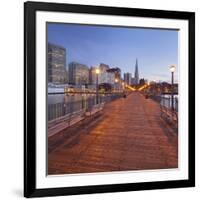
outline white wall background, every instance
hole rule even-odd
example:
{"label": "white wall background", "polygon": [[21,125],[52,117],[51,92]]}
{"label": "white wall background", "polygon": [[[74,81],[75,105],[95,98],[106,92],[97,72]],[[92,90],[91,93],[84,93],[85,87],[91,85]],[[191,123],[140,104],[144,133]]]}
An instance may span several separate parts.
{"label": "white wall background", "polygon": [[[1,0],[0,9],[0,70],[0,118],[0,135],[1,133],[0,142],[0,199],[8,199],[10,200],[22,198],[23,190],[23,4],[24,0]],[[161,190],[115,193],[87,195],[64,197],[51,197],[51,199],[77,199],[81,200],[104,199],[155,199],[153,200],[160,199],[164,200],[175,199],[179,199],[183,200],[188,199],[199,199],[200,191],[200,175],[199,171],[200,167],[200,158],[199,154],[200,150],[200,137],[198,133],[200,130],[200,125],[196,125],[196,188],[171,189]],[[196,78],[200,73],[200,59],[199,55],[200,49],[200,6],[197,0],[169,0],[165,1],[153,0],[87,0],[66,0],[58,2],[64,2],[82,4],[113,6],[144,8],[169,10],[192,11],[196,11]],[[200,78],[196,82],[196,102],[199,102],[196,106],[196,124],[199,123],[200,117],[200,90],[198,90],[200,83]]]}

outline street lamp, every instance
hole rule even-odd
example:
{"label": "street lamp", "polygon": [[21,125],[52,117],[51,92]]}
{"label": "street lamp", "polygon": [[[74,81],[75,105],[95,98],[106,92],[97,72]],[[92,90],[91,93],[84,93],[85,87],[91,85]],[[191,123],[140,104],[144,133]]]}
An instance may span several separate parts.
{"label": "street lamp", "polygon": [[173,112],[174,109],[174,78],[175,66],[173,65],[170,66],[171,76],[171,108]]}
{"label": "street lamp", "polygon": [[122,89],[123,93],[125,89],[125,83],[126,82],[122,81]]}
{"label": "street lamp", "polygon": [[97,67],[95,71],[96,73],[96,104],[98,104],[98,98],[99,94],[98,93],[98,76],[100,72],[100,71]]}
{"label": "street lamp", "polygon": [[118,80],[119,79],[115,78],[115,93],[117,90],[117,86]]}

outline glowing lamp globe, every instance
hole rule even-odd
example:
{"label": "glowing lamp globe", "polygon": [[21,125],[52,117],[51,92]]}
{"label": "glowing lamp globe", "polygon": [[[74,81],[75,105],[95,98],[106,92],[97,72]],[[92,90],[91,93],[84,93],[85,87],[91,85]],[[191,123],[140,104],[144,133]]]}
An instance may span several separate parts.
{"label": "glowing lamp globe", "polygon": [[99,74],[100,72],[101,71],[97,68],[95,72],[97,73],[95,74]]}
{"label": "glowing lamp globe", "polygon": [[175,71],[175,66],[173,65],[171,66],[170,67],[170,71],[173,72]]}

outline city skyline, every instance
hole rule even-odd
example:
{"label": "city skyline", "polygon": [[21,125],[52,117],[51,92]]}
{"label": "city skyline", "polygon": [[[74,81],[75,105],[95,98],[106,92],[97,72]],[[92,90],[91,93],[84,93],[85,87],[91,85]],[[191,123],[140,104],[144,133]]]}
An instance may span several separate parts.
{"label": "city skyline", "polygon": [[[129,28],[97,26],[62,24],[49,23],[48,26],[48,42],[63,46],[66,50],[67,60],[67,65],[71,62],[75,61],[88,66],[89,68],[92,66],[96,66],[103,62],[107,64],[111,67],[118,67],[122,70],[122,74],[126,73],[130,73],[134,74],[135,68],[135,60],[138,59],[139,61],[138,65],[140,69],[140,77],[148,80],[165,81],[169,82],[170,80],[169,66],[173,64],[177,66],[178,60],[178,31],[172,30],[145,29],[137,28]],[[177,82],[177,71],[175,74],[175,82]]]}

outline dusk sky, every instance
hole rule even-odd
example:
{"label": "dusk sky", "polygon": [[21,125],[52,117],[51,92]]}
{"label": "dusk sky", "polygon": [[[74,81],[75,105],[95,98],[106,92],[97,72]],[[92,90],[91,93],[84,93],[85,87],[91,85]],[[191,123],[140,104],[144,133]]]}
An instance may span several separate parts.
{"label": "dusk sky", "polygon": [[[93,26],[65,24],[56,24],[50,23],[48,26],[48,42],[66,47],[67,59],[67,63],[74,61],[85,64],[89,67],[93,66],[97,66],[101,63],[107,64],[111,67],[118,67],[122,70],[122,74],[128,72],[134,74],[136,58],[138,59],[139,74],[140,78],[144,78],[149,80],[164,81],[169,82],[171,77],[170,75],[169,66],[173,64],[177,66],[178,62],[178,31],[172,30],[148,29],[119,27],[97,26]],[[177,70],[175,73],[175,82],[177,82]]]}

